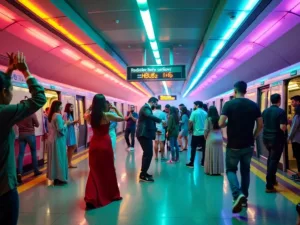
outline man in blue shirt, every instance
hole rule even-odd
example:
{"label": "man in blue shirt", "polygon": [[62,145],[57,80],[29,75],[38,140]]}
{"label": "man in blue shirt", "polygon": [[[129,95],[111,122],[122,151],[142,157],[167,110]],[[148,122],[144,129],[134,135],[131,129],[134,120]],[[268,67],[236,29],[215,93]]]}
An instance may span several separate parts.
{"label": "man in blue shirt", "polygon": [[[138,114],[133,110],[135,110],[135,106],[132,105],[130,108],[130,110],[125,118],[126,122],[125,138],[128,148],[128,150],[133,151],[134,151],[135,136],[136,126],[136,122],[138,118]],[[131,144],[130,142],[129,137],[129,133],[131,136]]]}

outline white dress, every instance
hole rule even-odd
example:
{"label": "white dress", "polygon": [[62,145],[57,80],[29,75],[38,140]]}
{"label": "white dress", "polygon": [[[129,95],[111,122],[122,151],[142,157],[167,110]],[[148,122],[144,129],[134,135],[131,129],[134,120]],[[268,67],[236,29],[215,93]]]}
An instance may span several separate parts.
{"label": "white dress", "polygon": [[55,113],[52,118],[51,122],[48,123],[48,127],[49,133],[46,148],[47,146],[48,157],[47,178],[51,180],[57,179],[61,181],[68,181],[68,163],[67,156],[66,139],[66,135],[67,127],[65,124],[61,114]]}

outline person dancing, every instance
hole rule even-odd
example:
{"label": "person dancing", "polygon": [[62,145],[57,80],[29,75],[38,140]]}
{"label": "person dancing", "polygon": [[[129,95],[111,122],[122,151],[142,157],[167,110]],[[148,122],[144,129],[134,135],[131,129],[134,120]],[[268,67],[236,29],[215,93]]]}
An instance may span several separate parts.
{"label": "person dancing", "polygon": [[109,204],[114,201],[118,201],[122,199],[118,186],[114,163],[114,156],[111,139],[109,133],[109,127],[111,121],[119,122],[124,121],[124,117],[115,106],[110,106],[110,108],[114,109],[117,115],[109,112],[109,105],[106,100],[104,95],[100,94],[96,94],[93,99],[92,105],[88,111],[84,115],[85,119],[91,124],[93,131],[93,136],[90,142],[89,155],[89,164],[90,170],[86,186],[85,194],[86,210],[102,207]]}

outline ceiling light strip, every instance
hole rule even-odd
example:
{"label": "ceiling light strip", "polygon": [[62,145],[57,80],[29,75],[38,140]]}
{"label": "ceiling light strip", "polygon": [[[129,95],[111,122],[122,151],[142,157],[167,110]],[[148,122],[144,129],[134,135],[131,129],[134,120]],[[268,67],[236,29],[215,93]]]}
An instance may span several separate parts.
{"label": "ceiling light strip", "polygon": [[[289,13],[290,12],[287,12],[277,20],[275,20],[271,23],[270,24],[266,30],[265,28],[262,32],[258,32],[258,31],[260,28],[261,27],[256,28],[250,35],[252,35],[252,33],[258,34],[251,41],[251,42],[238,48],[237,47],[238,51],[235,51],[234,54],[233,58],[235,58],[237,59],[243,56],[253,49],[253,45],[254,43],[263,42],[261,41],[270,35],[281,26],[285,25],[284,24],[284,20]],[[208,78],[209,78],[208,76],[207,79],[192,93],[190,94],[193,95],[204,88]],[[299,3],[300,5],[300,0],[297,4],[292,7],[295,8]],[[211,74],[215,74],[214,70]],[[292,11],[292,8],[289,10],[287,11]],[[224,62],[226,59],[223,60],[223,61]],[[217,77],[213,78],[216,79]],[[264,22],[260,23],[263,24],[263,23]],[[224,73],[223,77],[225,75]]]}
{"label": "ceiling light strip", "polygon": [[[74,43],[76,44],[92,56],[110,69],[123,79],[126,80],[126,75],[124,74],[115,67],[108,61],[106,60],[98,54],[92,49],[88,46],[84,45],[84,43],[66,29],[60,25],[46,13],[37,6],[36,6],[34,2],[31,2],[27,0],[18,0],[19,4],[20,3],[24,6],[34,14],[44,21],[44,22],[48,24],[54,28]],[[138,85],[134,83],[132,85],[148,96],[150,96],[151,95]]]}
{"label": "ceiling light strip", "polygon": [[238,15],[236,19],[235,19],[233,23],[221,39],[220,43],[217,46],[212,52],[211,57],[206,59],[203,63],[199,70],[198,74],[196,76],[192,81],[187,90],[184,92],[183,97],[186,97],[189,92],[193,89],[205,72],[206,70],[209,66],[214,60],[224,47],[228,41],[232,36],[238,29],[241,26],[248,16],[256,6],[260,0],[249,0],[247,4]]}
{"label": "ceiling light strip", "polygon": [[[137,0],[137,2],[140,12],[141,16],[146,32],[154,57],[157,64],[160,65],[162,64],[158,47],[152,23],[149,7],[147,1],[148,0]],[[167,95],[169,95],[167,84],[164,80],[162,83],[164,88]]]}

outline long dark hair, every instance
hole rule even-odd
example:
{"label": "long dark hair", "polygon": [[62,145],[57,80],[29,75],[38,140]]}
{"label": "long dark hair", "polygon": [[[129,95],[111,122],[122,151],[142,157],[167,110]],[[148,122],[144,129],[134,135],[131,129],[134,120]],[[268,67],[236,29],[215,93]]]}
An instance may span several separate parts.
{"label": "long dark hair", "polygon": [[210,106],[208,110],[208,118],[212,118],[211,119],[213,125],[213,129],[220,129],[218,122],[220,117],[218,113],[217,108],[214,106]]}
{"label": "long dark hair", "polygon": [[208,112],[208,108],[207,104],[203,104],[203,110],[207,112]]}
{"label": "long dark hair", "polygon": [[186,107],[184,106],[183,106],[181,111],[180,120],[182,118],[185,113],[188,117],[188,111]]}
{"label": "long dark hair", "polygon": [[54,113],[58,113],[59,111],[59,109],[62,104],[62,102],[57,100],[56,100],[54,101],[53,101],[51,105],[50,110],[48,117],[48,121],[51,122],[52,118]]}
{"label": "long dark hair", "polygon": [[67,113],[67,118],[69,119],[71,115],[74,120],[74,113],[72,112],[75,112],[70,110],[71,106],[73,106],[73,104],[69,103],[67,103],[65,107],[65,108],[64,112]]}
{"label": "long dark hair", "polygon": [[171,108],[170,106],[170,117],[171,115],[174,119],[176,124],[179,124],[179,117],[177,109],[178,110],[177,108],[172,106]]}
{"label": "long dark hair", "polygon": [[105,96],[102,94],[96,94],[93,99],[92,105],[91,120],[91,124],[92,128],[99,128],[100,126],[100,122],[102,121],[104,114],[107,110],[107,104]]}

